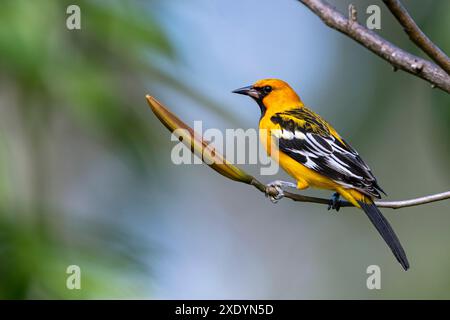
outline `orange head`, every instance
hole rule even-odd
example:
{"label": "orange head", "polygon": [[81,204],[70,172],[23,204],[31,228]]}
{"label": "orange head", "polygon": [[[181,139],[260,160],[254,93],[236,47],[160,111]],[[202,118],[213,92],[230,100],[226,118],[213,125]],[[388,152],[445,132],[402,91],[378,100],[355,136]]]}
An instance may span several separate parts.
{"label": "orange head", "polygon": [[254,99],[258,104],[263,116],[268,109],[272,112],[277,112],[296,107],[301,107],[302,103],[299,97],[291,87],[284,81],[277,79],[262,79],[249,86],[234,90],[233,93],[247,95]]}

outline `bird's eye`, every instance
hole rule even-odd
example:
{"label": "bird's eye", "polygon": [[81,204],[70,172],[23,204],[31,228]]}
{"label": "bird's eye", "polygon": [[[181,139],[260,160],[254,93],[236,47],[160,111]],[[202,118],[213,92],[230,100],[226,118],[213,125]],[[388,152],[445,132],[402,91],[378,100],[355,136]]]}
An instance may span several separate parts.
{"label": "bird's eye", "polygon": [[271,92],[272,91],[272,87],[270,86],[265,86],[263,89],[264,93],[267,94]]}

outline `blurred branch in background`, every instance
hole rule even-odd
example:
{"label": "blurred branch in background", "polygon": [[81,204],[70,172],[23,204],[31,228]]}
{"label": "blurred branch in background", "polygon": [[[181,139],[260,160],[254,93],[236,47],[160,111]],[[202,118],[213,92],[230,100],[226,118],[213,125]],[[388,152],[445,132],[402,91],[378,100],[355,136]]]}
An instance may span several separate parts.
{"label": "blurred branch in background", "polygon": [[325,1],[321,0],[297,0],[302,3],[318,16],[328,26],[348,36],[391,64],[395,69],[400,69],[423,79],[431,83],[433,87],[438,87],[450,94],[450,75],[435,64],[412,54],[398,47],[362,25],[356,21],[356,10],[353,6],[351,17],[347,18],[341,13]]}
{"label": "blurred branch in background", "polygon": [[399,0],[383,0],[384,2],[391,12],[402,26],[404,30],[415,44],[442,68],[446,73],[450,75],[450,60],[448,56],[436,45],[425,35],[415,22],[407,10]]}
{"label": "blurred branch in background", "polygon": [[[222,155],[217,151],[197,133],[187,125],[152,96],[147,95],[146,98],[150,108],[167,129],[173,133],[176,129],[178,134],[180,128],[186,134],[178,137],[195,154],[201,158],[204,163],[220,174],[232,180],[251,185],[267,195],[276,198],[278,195],[278,190],[274,187],[266,185],[244,171],[233,165]],[[375,201],[376,205],[380,207],[396,209],[401,208],[415,206],[448,199],[450,198],[450,191],[446,191],[441,193],[408,200],[394,201]],[[289,192],[284,192],[284,196],[295,201],[315,203],[330,205],[330,200],[328,199],[306,196]],[[346,201],[340,200],[340,207],[349,207],[353,205]]]}

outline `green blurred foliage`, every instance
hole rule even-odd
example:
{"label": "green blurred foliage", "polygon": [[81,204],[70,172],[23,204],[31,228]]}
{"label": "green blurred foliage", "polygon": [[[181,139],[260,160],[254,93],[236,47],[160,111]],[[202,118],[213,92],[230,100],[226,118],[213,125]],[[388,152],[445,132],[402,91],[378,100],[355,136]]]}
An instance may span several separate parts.
{"label": "green blurred foliage", "polygon": [[[30,192],[21,194],[13,188],[16,174],[25,169],[15,162],[10,152],[14,147],[14,133],[1,129],[0,135],[0,298],[69,298],[130,297],[144,295],[140,277],[149,278],[134,253],[139,250],[147,250],[131,240],[129,235],[120,235],[124,231],[113,222],[85,221],[74,227],[64,220],[62,212],[50,204],[51,196],[46,187],[47,180],[57,173],[48,163],[46,152],[46,132],[56,117],[64,119],[111,149],[121,153],[139,173],[157,145],[151,138],[152,129],[146,114],[140,111],[145,107],[144,93],[155,84],[181,88],[187,95],[198,95],[158,68],[148,57],[173,60],[175,55],[170,43],[150,10],[152,3],[132,1],[76,1],[81,8],[82,30],[67,30],[66,25],[66,8],[73,1],[54,1],[3,0],[0,15],[0,82],[19,99],[14,105],[18,114],[17,125],[22,131],[26,145],[25,156],[29,161],[30,169],[24,173]],[[79,264],[83,273],[83,290],[66,290],[65,283],[67,275],[65,271],[69,264]],[[127,272],[133,275],[123,279],[119,276]]]}

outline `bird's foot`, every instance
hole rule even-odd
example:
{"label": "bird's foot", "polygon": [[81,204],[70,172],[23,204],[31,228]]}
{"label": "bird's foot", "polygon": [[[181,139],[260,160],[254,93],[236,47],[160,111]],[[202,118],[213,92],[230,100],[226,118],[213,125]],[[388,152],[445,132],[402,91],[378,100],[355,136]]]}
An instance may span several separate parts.
{"label": "bird's foot", "polygon": [[[287,187],[296,188],[296,186],[294,183],[282,181],[280,180],[276,180],[266,185],[266,193],[265,191],[266,196],[270,199],[272,203],[276,203],[281,199],[284,197],[284,192],[282,188]],[[277,193],[275,194],[269,189],[275,189]]]}
{"label": "bird's foot", "polygon": [[340,194],[336,192],[333,195],[329,201],[328,210],[332,209],[336,209],[334,210],[339,211],[340,207],[341,207]]}

